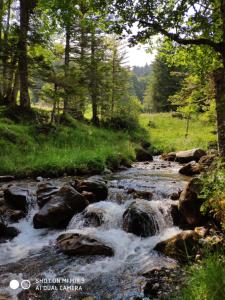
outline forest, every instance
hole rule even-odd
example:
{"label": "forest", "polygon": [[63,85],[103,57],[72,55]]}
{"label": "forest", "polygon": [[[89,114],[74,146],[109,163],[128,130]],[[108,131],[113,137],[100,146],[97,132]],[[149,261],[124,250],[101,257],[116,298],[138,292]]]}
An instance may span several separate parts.
{"label": "forest", "polygon": [[[0,300],[137,300],[141,299],[196,300],[225,300],[225,69],[225,0],[6,0],[0,0],[0,251]],[[138,51],[138,47],[144,47],[146,53]]]}

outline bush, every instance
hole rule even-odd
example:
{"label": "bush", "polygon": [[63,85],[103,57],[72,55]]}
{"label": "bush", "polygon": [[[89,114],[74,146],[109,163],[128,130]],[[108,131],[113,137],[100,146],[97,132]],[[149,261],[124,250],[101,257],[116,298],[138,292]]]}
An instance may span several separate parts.
{"label": "bush", "polygon": [[115,116],[110,119],[106,120],[103,124],[105,127],[120,131],[121,130],[125,131],[128,130],[128,131],[135,130],[139,127],[139,124],[137,118],[130,116]]}

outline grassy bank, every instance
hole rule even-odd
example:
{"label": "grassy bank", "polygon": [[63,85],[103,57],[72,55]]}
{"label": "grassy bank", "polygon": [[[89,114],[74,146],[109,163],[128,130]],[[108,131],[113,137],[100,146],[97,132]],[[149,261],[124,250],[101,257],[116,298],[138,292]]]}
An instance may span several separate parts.
{"label": "grassy bank", "polygon": [[119,163],[124,163],[134,157],[134,150],[133,145],[130,140],[130,136],[126,133],[121,133],[102,128],[98,128],[74,120],[70,126],[48,127],[37,126],[25,124],[19,124],[5,118],[0,118],[0,145],[1,149],[0,156],[0,175],[11,174],[15,174],[18,176],[42,175],[55,176],[61,175],[65,173],[69,174],[84,173],[95,173],[103,170],[106,165],[111,166],[115,166]]}
{"label": "grassy bank", "polygon": [[224,257],[217,254],[212,254],[206,258],[199,264],[189,268],[188,273],[189,273],[186,286],[175,296],[170,300],[177,300],[220,300],[224,299],[225,291],[225,262]]}
{"label": "grassy bank", "polygon": [[216,130],[214,127],[206,122],[201,121],[196,119],[190,121],[189,129],[189,133],[186,139],[185,137],[187,120],[183,119],[180,119],[172,117],[171,113],[159,113],[157,114],[142,114],[140,118],[141,125],[147,129],[151,142],[155,148],[163,152],[167,152],[181,150],[185,150],[197,147],[207,149],[208,143],[216,140],[216,136],[212,132]]}

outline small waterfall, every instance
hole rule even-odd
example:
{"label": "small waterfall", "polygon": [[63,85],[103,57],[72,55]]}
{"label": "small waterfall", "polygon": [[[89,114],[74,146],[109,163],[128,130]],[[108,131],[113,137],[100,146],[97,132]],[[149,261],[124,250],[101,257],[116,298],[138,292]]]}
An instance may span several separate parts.
{"label": "small waterfall", "polygon": [[[171,193],[183,187],[185,183],[182,178],[177,175],[177,165],[163,162],[167,168],[158,169],[162,162],[158,158],[155,162],[147,164],[137,163],[131,169],[114,174],[108,183],[109,193],[107,200],[89,205],[83,212],[74,216],[65,231],[33,228],[32,219],[37,210],[37,206],[33,202],[28,217],[12,225],[18,228],[21,232],[18,236],[8,243],[0,244],[0,292],[10,293],[16,299],[16,294],[8,289],[8,281],[16,278],[34,278],[38,276],[45,278],[51,276],[73,278],[80,274],[85,277],[86,283],[85,293],[91,295],[97,299],[105,299],[105,294],[112,300],[131,299],[135,296],[141,296],[140,278],[138,274],[142,274],[145,270],[173,265],[175,261],[159,255],[153,249],[158,242],[171,237],[180,231],[178,227],[174,227],[170,212],[171,204],[175,202],[168,199]],[[54,244],[56,237],[65,232],[75,232],[93,237],[113,248],[115,255],[111,257],[92,256],[69,258],[55,249]],[[156,235],[143,238],[123,230],[123,215],[130,205],[135,202],[141,211],[143,211],[149,215],[156,229]],[[58,292],[52,294],[48,300],[74,299],[74,294],[70,293],[65,294]],[[128,193],[129,189],[143,192],[147,191],[153,193],[152,199],[139,198],[138,194]],[[65,179],[58,179],[58,183],[65,184]],[[4,271],[5,275],[1,275],[1,267]],[[25,272],[22,266],[26,265]]]}

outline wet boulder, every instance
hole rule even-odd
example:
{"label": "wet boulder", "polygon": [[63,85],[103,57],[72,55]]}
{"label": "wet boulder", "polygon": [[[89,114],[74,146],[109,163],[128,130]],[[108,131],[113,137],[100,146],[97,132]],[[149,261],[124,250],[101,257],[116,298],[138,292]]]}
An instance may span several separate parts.
{"label": "wet boulder", "polygon": [[53,185],[49,182],[42,182],[38,184],[37,193],[37,200],[39,207],[43,207],[51,198],[54,195],[59,191],[59,188]]}
{"label": "wet boulder", "polygon": [[146,149],[142,148],[138,148],[140,149],[136,149],[136,160],[139,162],[149,161],[153,161],[153,157],[150,151]]}
{"label": "wet boulder", "polygon": [[166,161],[175,161],[176,159],[176,152],[172,152],[168,153],[162,154],[161,158]]}
{"label": "wet boulder", "polygon": [[200,179],[198,178],[193,178],[186,186],[182,192],[180,196],[179,203],[179,211],[181,215],[182,220],[180,221],[183,223],[182,227],[185,228],[189,228],[191,229],[204,223],[205,219],[201,213],[200,210],[201,205],[203,204],[203,200],[199,197],[202,187],[202,183]]}
{"label": "wet boulder", "polygon": [[8,216],[10,221],[14,222],[18,222],[21,219],[26,217],[26,215],[24,211],[20,210],[8,210],[7,213]]}
{"label": "wet boulder", "polygon": [[167,240],[160,242],[155,246],[154,250],[158,251],[164,254],[165,255],[175,259],[182,263],[185,263],[193,259],[196,255],[200,247],[199,242],[200,236],[194,231],[190,230],[186,230]]}
{"label": "wet boulder", "polygon": [[[84,196],[88,199],[90,203],[93,203],[104,200],[107,198],[108,194],[108,189],[107,185],[101,176],[94,176],[92,177],[91,177],[86,180],[74,180],[76,181],[72,183],[72,186],[80,193],[84,193]],[[89,195],[86,193],[90,193]]]}
{"label": "wet boulder", "polygon": [[188,163],[192,161],[196,161],[197,162],[199,161],[201,157],[206,155],[206,152],[203,150],[199,148],[195,148],[197,149],[194,149],[183,151],[176,152],[176,158],[175,160],[180,163]]}
{"label": "wet boulder", "polygon": [[179,173],[183,175],[190,176],[197,175],[201,173],[201,168],[199,163],[193,162],[191,162],[187,164],[182,167],[179,171]]}
{"label": "wet boulder", "polygon": [[153,193],[150,191],[138,191],[134,189],[131,188],[127,190],[128,195],[129,194],[133,194],[132,195],[134,199],[138,198],[147,200],[151,200],[153,196]]}
{"label": "wet boulder", "polygon": [[97,227],[101,226],[104,222],[104,212],[100,209],[93,211],[86,211],[83,213],[84,225],[86,227]]}
{"label": "wet boulder", "polygon": [[214,161],[216,159],[216,155],[210,154],[212,155],[206,155],[201,157],[199,161],[200,166],[204,168],[206,168],[210,166],[211,166],[211,165]]}
{"label": "wet boulder", "polygon": [[27,211],[28,203],[28,190],[14,185],[11,186],[5,189],[4,193],[4,197],[7,204],[12,208],[17,210],[21,210],[25,212]]}
{"label": "wet boulder", "polygon": [[151,143],[149,141],[143,140],[141,142],[141,147],[144,149],[149,149],[151,145]]}
{"label": "wet boulder", "polygon": [[67,255],[72,256],[76,256],[80,255],[84,256],[89,255],[96,255],[113,256],[114,252],[112,248],[106,245],[94,237],[84,235],[77,233],[67,233],[60,235],[57,239],[57,246],[60,251]]}
{"label": "wet boulder", "polygon": [[14,238],[19,234],[19,230],[14,227],[8,227],[4,222],[0,222],[0,242],[4,242],[8,240],[12,240]]}
{"label": "wet boulder", "polygon": [[60,189],[40,210],[34,217],[33,222],[35,228],[47,228],[45,227],[54,228],[62,228],[67,226],[74,214],[82,212],[88,205],[89,203],[85,197],[84,197],[72,187],[68,185],[66,185]]}
{"label": "wet boulder", "polygon": [[0,176],[0,182],[7,182],[12,181],[16,178],[14,176],[10,175],[4,175]]}
{"label": "wet boulder", "polygon": [[171,209],[170,211],[172,219],[174,226],[180,226],[181,220],[181,216],[178,208],[178,204],[173,204],[171,205]]}
{"label": "wet boulder", "polygon": [[177,192],[173,192],[170,196],[170,199],[175,201],[178,200],[179,200],[182,190],[179,189]]}
{"label": "wet boulder", "polygon": [[123,214],[123,229],[127,232],[132,233],[138,236],[145,237],[151,236],[155,235],[158,230],[158,225],[155,218],[155,214],[154,212],[147,203],[149,202],[145,200],[139,200],[137,201],[132,203]]}

